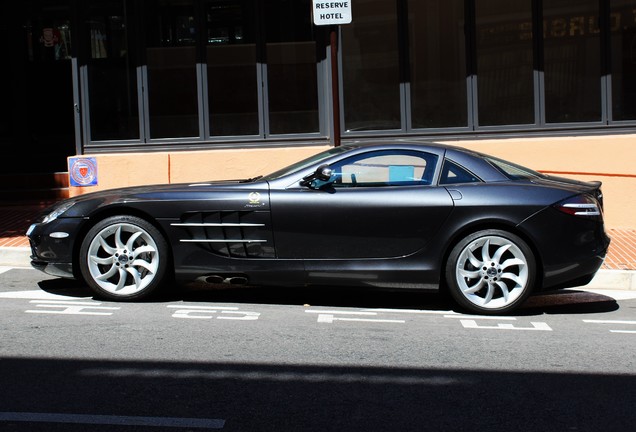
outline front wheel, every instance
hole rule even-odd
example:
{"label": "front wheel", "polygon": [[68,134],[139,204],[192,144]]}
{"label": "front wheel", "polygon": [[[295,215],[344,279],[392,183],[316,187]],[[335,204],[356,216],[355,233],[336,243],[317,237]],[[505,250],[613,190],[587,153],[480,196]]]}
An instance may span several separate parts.
{"label": "front wheel", "polygon": [[446,264],[445,275],[451,295],[461,307],[473,313],[494,315],[508,313],[519,306],[530,294],[534,286],[536,270],[535,258],[529,246],[519,237],[509,232],[498,230],[484,230],[472,234],[464,238],[452,249]]}
{"label": "front wheel", "polygon": [[87,234],[82,243],[80,250],[79,263],[82,276],[91,289],[100,297],[112,300],[136,300],[147,298],[160,287],[166,274],[168,262],[168,246],[162,235],[152,224],[138,217],[121,215],[107,218],[96,224]]}

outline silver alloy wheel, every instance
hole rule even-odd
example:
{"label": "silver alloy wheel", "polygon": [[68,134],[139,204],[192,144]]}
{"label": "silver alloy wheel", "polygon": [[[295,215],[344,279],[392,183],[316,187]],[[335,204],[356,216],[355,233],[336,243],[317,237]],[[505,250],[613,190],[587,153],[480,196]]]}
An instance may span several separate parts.
{"label": "silver alloy wheel", "polygon": [[151,235],[145,230],[139,226],[127,223],[118,223],[107,226],[97,233],[90,242],[86,256],[88,270],[94,282],[103,290],[115,296],[130,296],[142,291],[154,281],[158,271],[161,257],[157,245]]}
{"label": "silver alloy wheel", "polygon": [[472,241],[461,250],[457,261],[455,270],[456,280],[460,291],[464,298],[474,305],[484,309],[498,309],[503,308],[513,303],[527,291],[529,281],[528,260],[522,251],[515,243],[504,237],[492,235],[478,238]]}

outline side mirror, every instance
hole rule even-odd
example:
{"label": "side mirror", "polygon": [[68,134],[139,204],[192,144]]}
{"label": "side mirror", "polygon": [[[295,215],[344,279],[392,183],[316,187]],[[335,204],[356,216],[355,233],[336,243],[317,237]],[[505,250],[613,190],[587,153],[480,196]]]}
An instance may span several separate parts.
{"label": "side mirror", "polygon": [[315,179],[326,182],[330,180],[333,173],[332,169],[329,165],[325,164],[320,166],[319,166],[314,174],[315,178]]}
{"label": "side mirror", "polygon": [[327,182],[331,179],[333,172],[332,168],[327,164],[323,164],[318,167],[315,172],[303,178],[304,179],[300,182],[301,186],[307,186],[312,188],[317,189],[323,186]]}

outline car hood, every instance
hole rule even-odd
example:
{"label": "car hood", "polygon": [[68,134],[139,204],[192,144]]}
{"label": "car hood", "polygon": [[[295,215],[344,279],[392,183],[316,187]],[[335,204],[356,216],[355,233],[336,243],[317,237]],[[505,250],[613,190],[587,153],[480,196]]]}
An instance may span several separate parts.
{"label": "car hood", "polygon": [[54,208],[67,203],[74,203],[64,214],[64,217],[86,217],[98,209],[112,205],[141,203],[140,202],[196,199],[218,193],[230,193],[243,190],[250,191],[259,191],[268,189],[268,183],[247,179],[243,180],[230,180],[187,183],[151,185],[117,188],[83,194],[57,203]]}

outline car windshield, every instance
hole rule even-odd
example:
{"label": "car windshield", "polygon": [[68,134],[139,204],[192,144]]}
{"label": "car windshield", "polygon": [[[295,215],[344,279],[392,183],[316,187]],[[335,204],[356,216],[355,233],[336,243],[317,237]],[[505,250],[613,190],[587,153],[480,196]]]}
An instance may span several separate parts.
{"label": "car windshield", "polygon": [[499,170],[508,177],[513,180],[524,180],[531,179],[541,178],[545,177],[541,174],[528,168],[510,162],[490,156],[484,158],[492,165]]}
{"label": "car windshield", "polygon": [[309,166],[329,157],[342,153],[351,149],[351,146],[340,146],[342,147],[337,147],[324,151],[305,159],[288,166],[263,177],[264,180],[274,180],[280,178]]}

